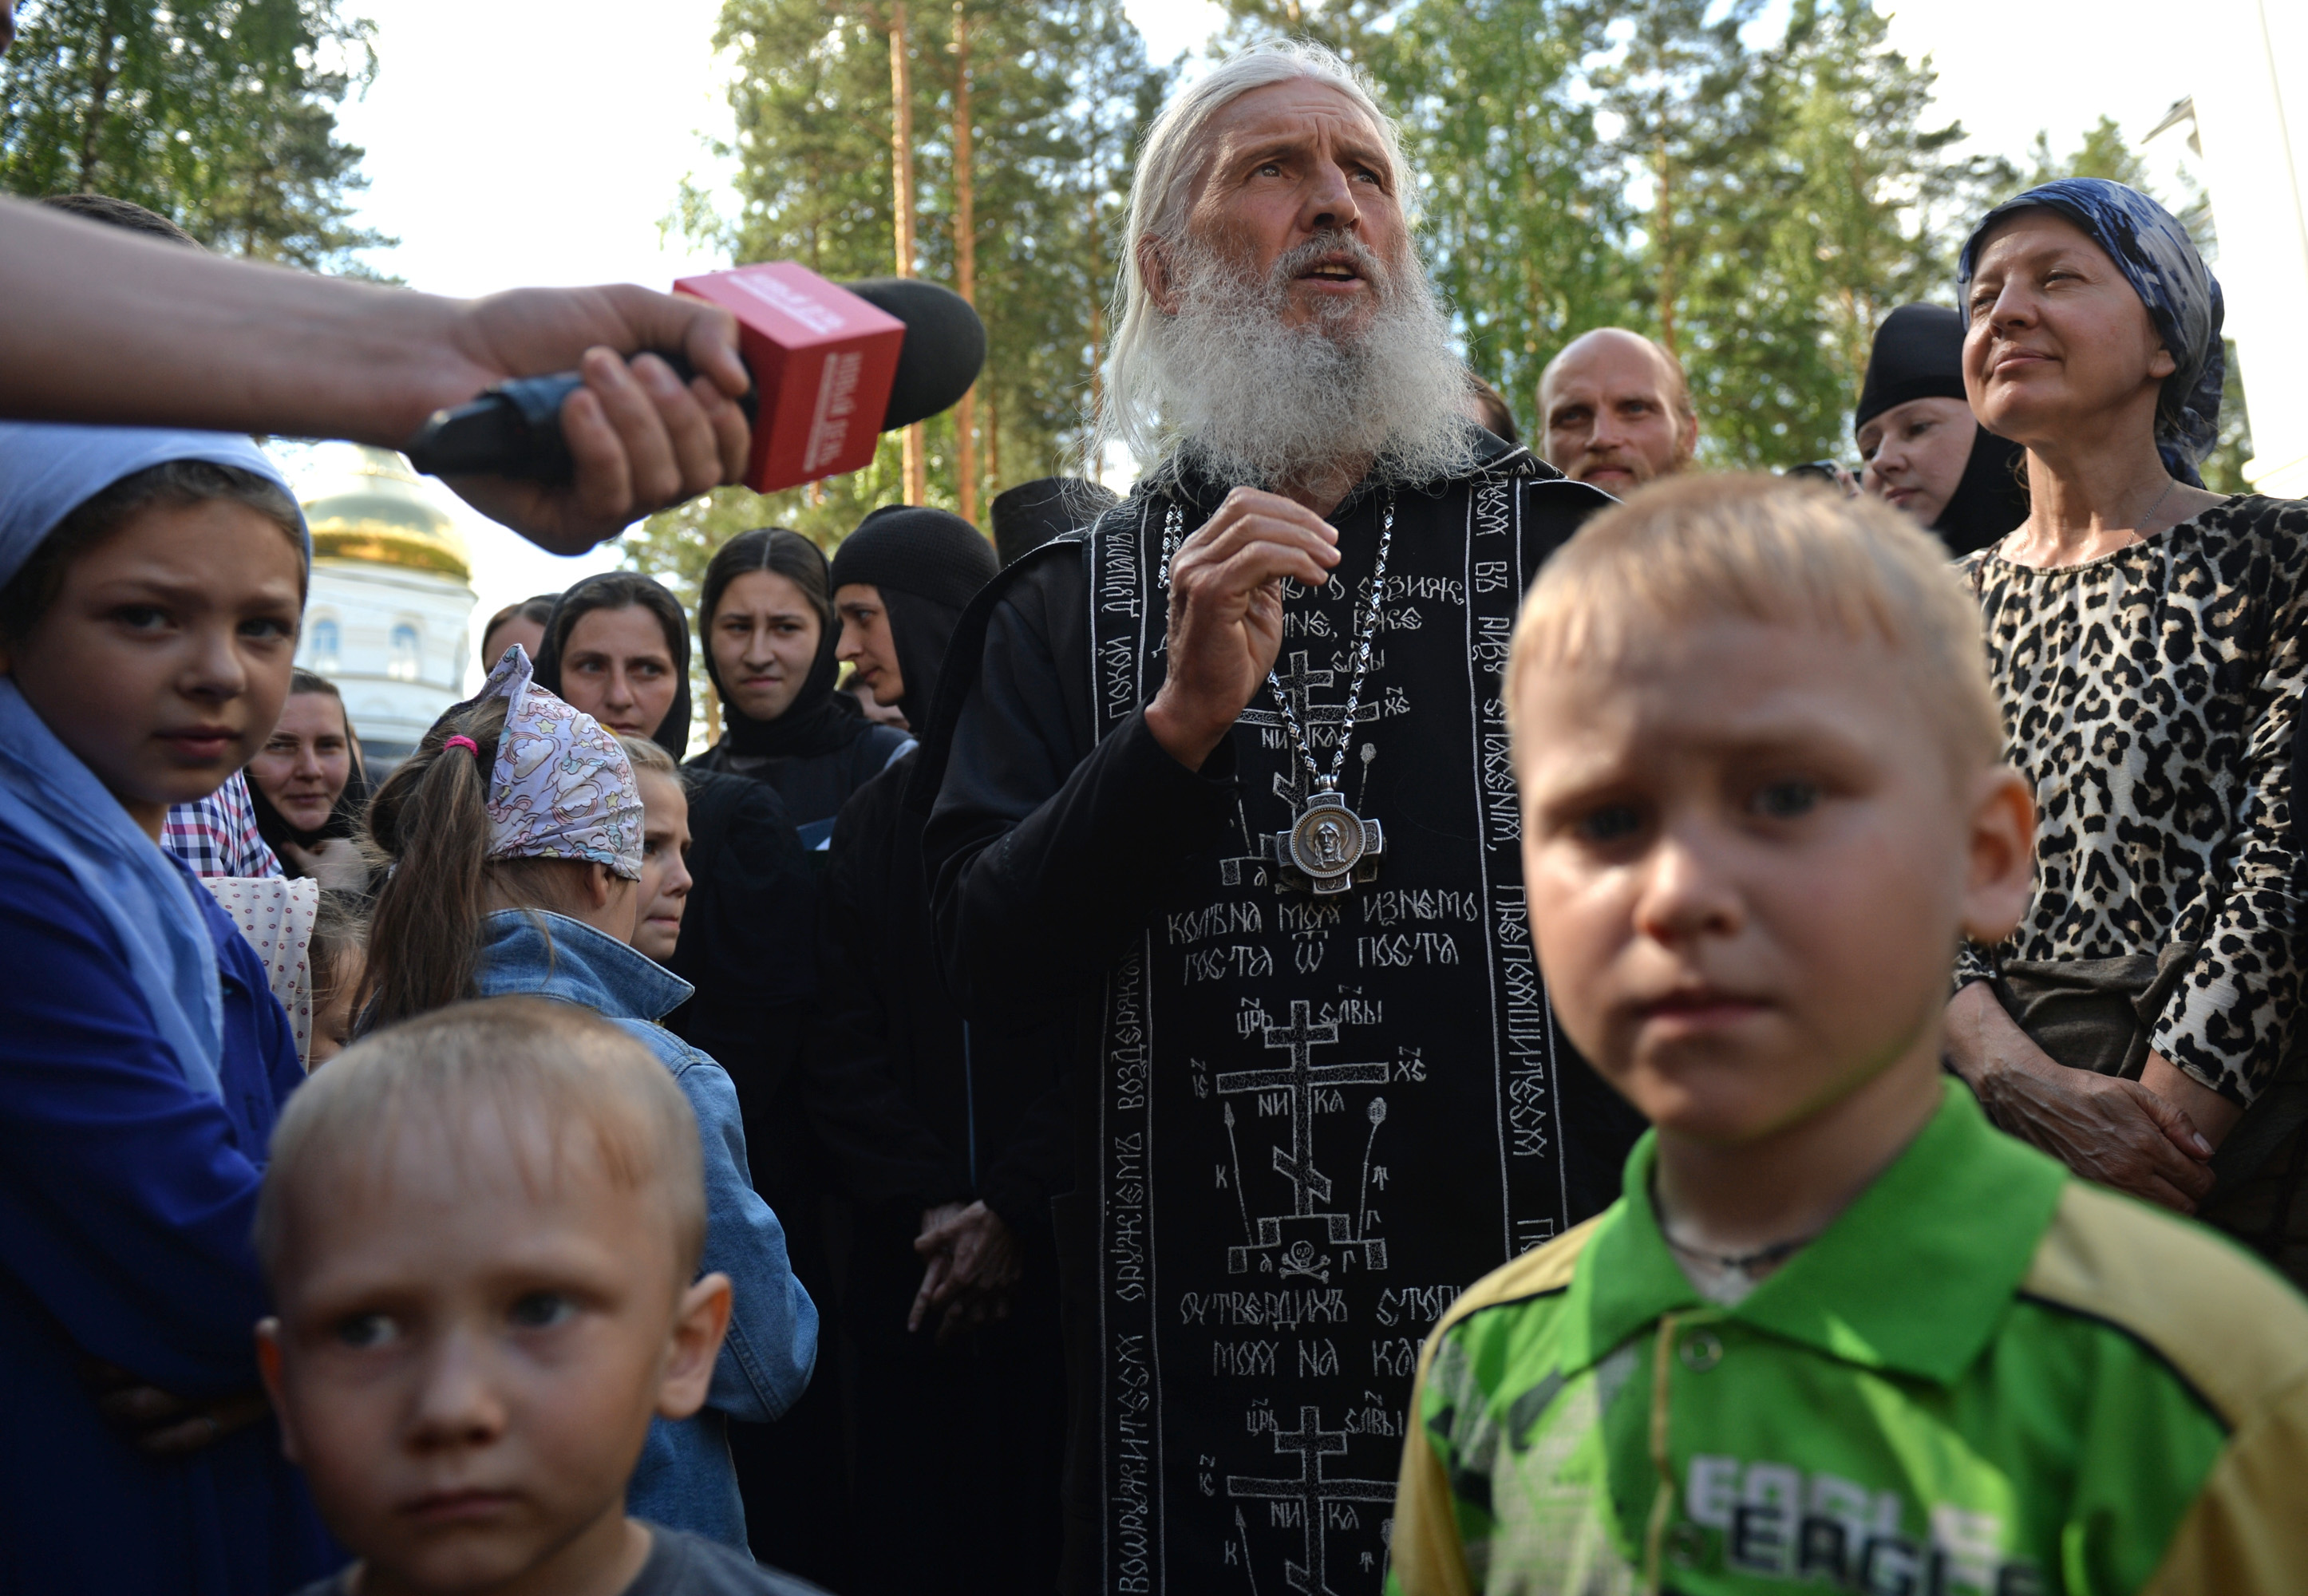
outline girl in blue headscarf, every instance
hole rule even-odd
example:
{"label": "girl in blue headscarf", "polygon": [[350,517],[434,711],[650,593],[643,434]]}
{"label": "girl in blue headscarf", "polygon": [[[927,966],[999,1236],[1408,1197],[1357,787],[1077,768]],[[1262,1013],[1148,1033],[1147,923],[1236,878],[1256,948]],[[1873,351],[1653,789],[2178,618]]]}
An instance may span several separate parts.
{"label": "girl in blue headscarf", "polygon": [[286,695],[310,558],[303,520],[279,472],[245,437],[0,423],[0,1590],[263,1594],[296,1587],[340,1564],[257,1397],[252,1330],[267,1306],[249,1236],[269,1134],[284,1097],[301,1077],[293,1037],[254,948],[157,837],[169,806],[207,795],[263,746]]}
{"label": "girl in blue headscarf", "polygon": [[2020,528],[1960,565],[1978,596],[2013,763],[2036,785],[2037,893],[2029,918],[2007,943],[1963,950],[1950,1020],[1952,1060],[2000,1123],[2088,1177],[2229,1227],[2308,1280],[2308,1226],[2291,1217],[2308,1091],[2297,1079],[2303,980],[2291,788],[2295,720],[2308,669],[2308,505],[2205,491],[2196,467],[2215,441],[2224,367],[2221,290],[2177,219],[2137,190],[2099,179],[2066,179],[2038,186],[1987,213],[1963,248],[1958,271],[1967,398],[1981,426],[2025,447],[2031,508]]}

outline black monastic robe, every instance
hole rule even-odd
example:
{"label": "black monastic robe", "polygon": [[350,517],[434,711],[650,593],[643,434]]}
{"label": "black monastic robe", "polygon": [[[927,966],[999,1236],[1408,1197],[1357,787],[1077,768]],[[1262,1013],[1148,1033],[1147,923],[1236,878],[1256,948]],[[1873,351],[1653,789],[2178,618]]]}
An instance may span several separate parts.
{"label": "black monastic robe", "polygon": [[[1069,1591],[1376,1592],[1384,1574],[1408,1393],[1420,1341],[1460,1289],[1608,1203],[1638,1124],[1555,1034],[1526,927],[1502,679],[1518,603],[1542,560],[1608,498],[1493,439],[1479,469],[1460,479],[1398,491],[1365,484],[1334,512],[1343,560],[1324,591],[1288,588],[1279,672],[1326,772],[1341,729],[1356,616],[1374,597],[1379,630],[1342,781],[1347,801],[1384,832],[1375,879],[1333,896],[1285,889],[1272,853],[1308,783],[1266,687],[1201,771],[1186,770],[1153,740],[1141,712],[1164,680],[1167,512],[1189,536],[1224,498],[1219,486],[1172,477],[1141,487],[1086,532],[1027,556],[982,596],[957,637],[915,801],[936,795],[924,848],[950,984],[973,1013],[1014,1017],[1071,1002],[1081,1038],[1069,1075],[1076,1187],[1055,1205],[1070,1338]],[[1382,513],[1391,498],[1397,517],[1382,591],[1370,593]]]}

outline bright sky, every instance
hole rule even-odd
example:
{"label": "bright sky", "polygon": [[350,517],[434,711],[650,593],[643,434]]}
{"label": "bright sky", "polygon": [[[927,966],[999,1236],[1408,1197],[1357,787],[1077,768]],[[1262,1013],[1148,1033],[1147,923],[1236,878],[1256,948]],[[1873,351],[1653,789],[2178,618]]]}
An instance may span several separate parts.
{"label": "bright sky", "polygon": [[[375,263],[426,291],[467,296],[521,285],[630,280],[654,286],[718,265],[660,230],[685,176],[711,182],[719,169],[703,141],[728,130],[725,66],[710,47],[720,0],[658,0],[647,8],[589,0],[352,0],[348,9],[375,20],[380,75],[366,99],[344,108],[342,136],[367,149],[361,220],[402,240]],[[1980,147],[2020,160],[2040,126],[2065,151],[2105,112],[2138,137],[2217,68],[2220,42],[2172,25],[2170,6],[2135,0],[1877,0],[1892,15],[1895,43],[1937,63],[1942,114],[1960,119]],[[504,604],[617,563],[614,545],[577,559],[557,559],[456,505],[473,550],[480,617]],[[1219,23],[1221,8],[1204,0],[1130,0],[1127,9],[1158,60],[1201,47]],[[2178,161],[2182,141],[2171,136],[2155,147],[2158,172]]]}

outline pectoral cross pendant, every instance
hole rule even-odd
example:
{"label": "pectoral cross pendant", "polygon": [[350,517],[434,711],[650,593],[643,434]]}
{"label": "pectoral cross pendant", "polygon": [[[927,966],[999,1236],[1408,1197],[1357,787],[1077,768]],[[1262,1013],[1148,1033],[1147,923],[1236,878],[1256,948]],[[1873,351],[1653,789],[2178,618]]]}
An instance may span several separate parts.
{"label": "pectoral cross pendant", "polygon": [[1319,779],[1288,830],[1273,835],[1273,850],[1286,885],[1303,887],[1319,895],[1341,893],[1374,880],[1385,846],[1380,822],[1362,819],[1344,800],[1331,778]]}

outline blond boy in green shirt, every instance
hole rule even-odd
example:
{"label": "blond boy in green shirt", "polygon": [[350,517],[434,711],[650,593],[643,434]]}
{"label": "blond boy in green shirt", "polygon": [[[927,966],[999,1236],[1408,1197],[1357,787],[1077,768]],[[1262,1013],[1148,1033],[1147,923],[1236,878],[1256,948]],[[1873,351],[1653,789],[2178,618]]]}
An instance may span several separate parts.
{"label": "blond boy in green shirt", "polygon": [[1393,1529],[1389,1589],[1412,1595],[1848,1591],[1894,1596],[2308,1592],[2308,1308],[2272,1274],[2205,1229],[2092,1186],[1997,1131],[1940,1067],[1942,1016],[1958,937],[1998,942],[2029,906],[2032,794],[2000,758],[2004,736],[1985,673],[1976,613],[1930,539],[1890,509],[1761,479],[1714,477],[1662,484],[1591,523],[1542,572],[1520,618],[1508,676],[1531,934],[1562,1022],[1600,1073],[1652,1120],[1613,1209],[1475,1285],[1442,1321],[1422,1356]]}

